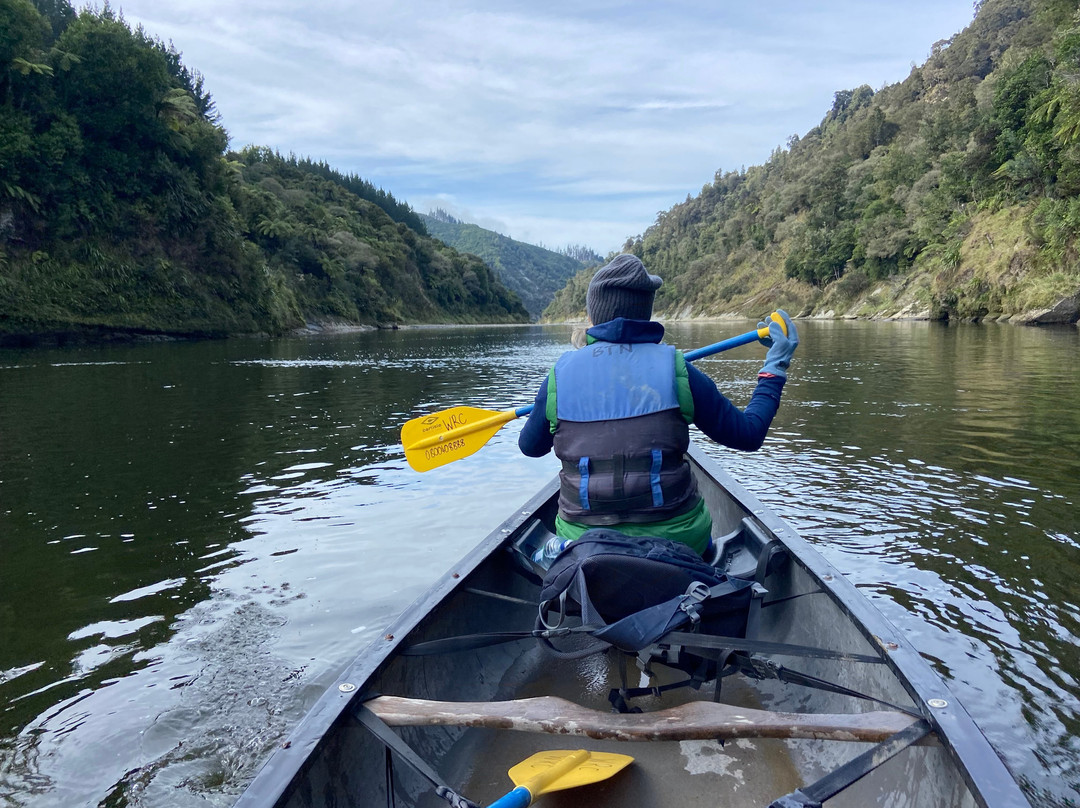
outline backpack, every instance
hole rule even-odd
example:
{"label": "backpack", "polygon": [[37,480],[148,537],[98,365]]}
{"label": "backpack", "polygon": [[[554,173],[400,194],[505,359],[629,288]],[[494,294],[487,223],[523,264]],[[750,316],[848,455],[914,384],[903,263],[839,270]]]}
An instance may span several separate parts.
{"label": "backpack", "polygon": [[[544,577],[536,629],[549,635],[538,637],[542,646],[559,658],[578,659],[613,648],[641,656],[670,631],[691,630],[728,637],[744,637],[753,591],[753,582],[729,577],[709,564],[686,545],[655,537],[630,537],[607,527],[588,530],[559,554]],[[580,617],[581,627],[560,634],[568,617]],[[552,642],[552,635],[560,638],[559,647]]]}

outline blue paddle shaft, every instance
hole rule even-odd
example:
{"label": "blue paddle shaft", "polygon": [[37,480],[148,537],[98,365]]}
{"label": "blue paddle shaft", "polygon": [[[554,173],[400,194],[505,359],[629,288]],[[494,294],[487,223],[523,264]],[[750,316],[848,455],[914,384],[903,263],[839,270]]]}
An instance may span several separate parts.
{"label": "blue paddle shaft", "polygon": [[532,796],[528,789],[523,786],[519,786],[489,805],[488,808],[528,808],[532,802]]}
{"label": "blue paddle shaft", "polygon": [[684,353],[684,358],[688,361],[692,361],[737,347],[754,342],[759,340],[758,331],[754,330],[732,338]]}
{"label": "blue paddle shaft", "polygon": [[[756,329],[735,337],[684,353],[684,358],[689,362],[760,340]],[[529,415],[533,409],[532,404],[515,409],[515,419]],[[496,802],[491,808],[498,804],[500,808],[512,808],[511,803],[504,806]]]}

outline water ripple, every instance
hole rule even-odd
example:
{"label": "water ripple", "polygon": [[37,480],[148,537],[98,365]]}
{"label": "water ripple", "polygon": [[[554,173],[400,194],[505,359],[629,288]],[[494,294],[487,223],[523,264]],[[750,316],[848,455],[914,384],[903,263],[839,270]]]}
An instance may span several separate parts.
{"label": "water ripple", "polygon": [[[14,615],[14,641],[0,648],[0,686],[12,732],[0,738],[0,792],[31,808],[61,804],[230,805],[270,750],[361,647],[557,469],[552,458],[522,458],[515,447],[520,422],[506,426],[475,456],[420,476],[405,464],[397,430],[409,418],[458,405],[498,409],[531,403],[550,365],[569,345],[569,327],[422,329],[306,339],[115,347],[0,356],[0,370],[20,370],[0,391],[0,479],[4,492],[0,612]],[[1080,377],[1062,373],[1061,356],[1077,356],[1076,330],[811,322],[800,326],[803,338],[771,437],[757,454],[707,449],[745,485],[796,527],[902,631],[950,683],[1036,803],[1062,806],[1080,801],[1080,555],[1080,408]],[[697,363],[739,407],[751,396],[763,351],[753,344]],[[686,323],[669,327],[670,340],[689,349],[741,333],[740,324]]]}

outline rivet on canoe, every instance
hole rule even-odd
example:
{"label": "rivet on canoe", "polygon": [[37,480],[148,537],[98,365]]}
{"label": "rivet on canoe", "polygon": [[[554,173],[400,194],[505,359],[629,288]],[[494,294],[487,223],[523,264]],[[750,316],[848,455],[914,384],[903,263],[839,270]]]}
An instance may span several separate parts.
{"label": "rivet on canoe", "polygon": [[348,693],[352,692],[356,690],[356,684],[346,682],[339,685],[338,687],[339,691],[344,693]]}
{"label": "rivet on canoe", "polygon": [[938,698],[932,698],[927,701],[927,705],[932,708],[937,709],[945,708],[949,704],[947,700]]}

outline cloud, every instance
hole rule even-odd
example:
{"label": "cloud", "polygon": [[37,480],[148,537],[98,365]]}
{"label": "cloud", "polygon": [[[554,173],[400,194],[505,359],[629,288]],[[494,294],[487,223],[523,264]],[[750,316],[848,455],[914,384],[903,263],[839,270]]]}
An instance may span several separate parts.
{"label": "cloud", "polygon": [[464,0],[458,3],[324,0],[313,2],[201,0],[127,0],[124,16],[183,51],[185,63],[203,73],[235,147],[251,143],[321,159],[361,175],[422,210],[426,199],[451,199],[491,221],[505,222],[517,237],[557,246],[573,240],[605,253],[648,227],[657,213],[699,191],[717,171],[763,162],[777,145],[815,125],[831,105],[833,91],[868,83],[875,87],[906,77],[911,62],[923,62],[932,42],[952,35],[971,19],[970,0],[912,0],[907,3],[825,0],[819,3],[771,0],[749,4],[679,1],[663,4],[598,0],[541,3]]}

